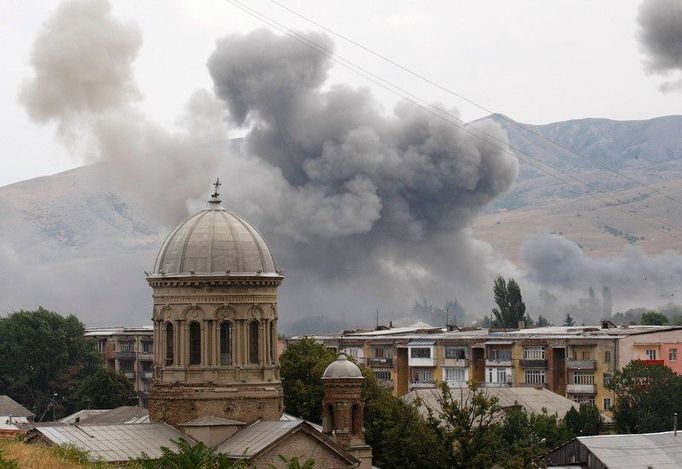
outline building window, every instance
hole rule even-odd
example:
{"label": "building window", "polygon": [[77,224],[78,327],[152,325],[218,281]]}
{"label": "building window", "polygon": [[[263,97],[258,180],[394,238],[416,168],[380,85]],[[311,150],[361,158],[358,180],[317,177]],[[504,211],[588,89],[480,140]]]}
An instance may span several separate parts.
{"label": "building window", "polygon": [[431,349],[428,347],[423,347],[419,348],[411,348],[410,351],[410,357],[413,358],[424,358],[428,359],[431,358]]}
{"label": "building window", "polygon": [[166,344],[166,365],[174,365],[174,332],[172,323],[167,323],[166,326],[165,336]]}
{"label": "building window", "polygon": [[604,386],[606,386],[610,384],[611,374],[605,373],[603,376],[603,382]]}
{"label": "building window", "polygon": [[104,353],[106,350],[106,346],[107,340],[105,339],[101,340],[100,339],[97,343],[97,351],[101,353]]}
{"label": "building window", "polygon": [[220,350],[220,365],[232,365],[232,323],[225,321],[220,324],[220,332],[219,336]]}
{"label": "building window", "polygon": [[249,363],[256,364],[260,363],[259,344],[259,325],[257,321],[252,321],[249,325]]}
{"label": "building window", "polygon": [[119,362],[120,370],[121,372],[126,373],[132,373],[134,370],[134,366],[133,361],[129,360],[122,360]]}
{"label": "building window", "polygon": [[414,369],[412,374],[413,378],[412,383],[429,383],[433,382],[433,373],[431,369]]}
{"label": "building window", "polygon": [[589,351],[583,351],[582,354],[582,360],[590,360],[591,358],[591,352]]}
{"label": "building window", "polygon": [[493,360],[504,361],[511,361],[511,349],[491,349],[489,352],[489,359]]}
{"label": "building window", "polygon": [[361,358],[362,358],[362,349],[357,347],[351,347],[345,349],[345,353],[349,356],[357,360]]}
{"label": "building window", "polygon": [[134,348],[134,343],[132,342],[121,342],[120,345],[120,352],[123,352],[134,353],[135,349]]}
{"label": "building window", "polygon": [[450,382],[463,383],[467,381],[467,369],[462,367],[449,367],[444,369],[445,381]]}
{"label": "building window", "polygon": [[605,351],[604,354],[604,360],[607,364],[611,363],[611,351]]}
{"label": "building window", "polygon": [[573,395],[569,395],[569,399],[573,400],[575,402],[581,405],[588,405],[595,406],[596,404],[595,397],[593,396],[581,394],[577,394]]}
{"label": "building window", "polygon": [[457,359],[459,360],[466,359],[466,349],[462,347],[445,347],[445,357],[448,359]]}
{"label": "building window", "polygon": [[511,384],[511,369],[505,368],[487,368],[488,372],[488,383],[507,384]]}
{"label": "building window", "polygon": [[655,349],[647,349],[645,352],[648,361],[649,360],[656,360],[656,358],[657,354]]}
{"label": "building window", "polygon": [[594,384],[594,373],[590,371],[581,370],[577,370],[573,372],[572,379],[572,384]]}
{"label": "building window", "polygon": [[390,369],[386,369],[382,368],[376,369],[377,368],[373,369],[374,376],[375,376],[377,380],[383,381],[387,381],[391,380],[391,373]]}
{"label": "building window", "polygon": [[142,344],[143,353],[152,353],[153,351],[153,342],[149,341],[143,341]]}
{"label": "building window", "polygon": [[524,347],[523,358],[529,360],[545,360],[545,348],[542,346],[528,346]]}
{"label": "building window", "polygon": [[676,361],[677,357],[677,349],[675,348],[671,348],[669,351],[669,361]]}
{"label": "building window", "polygon": [[541,369],[530,369],[524,371],[524,384],[545,384],[546,380],[545,379],[545,370]]}
{"label": "building window", "polygon": [[194,321],[189,324],[189,365],[197,365],[201,364],[201,327],[199,323]]}
{"label": "building window", "polygon": [[145,392],[149,392],[150,390],[151,385],[150,381],[142,381],[142,391]]}
{"label": "building window", "polygon": [[611,409],[611,399],[609,398],[604,398],[603,401],[603,410],[608,411]]}
{"label": "building window", "polygon": [[276,354],[278,339],[275,328],[275,324],[273,320],[270,323],[270,357],[271,363],[276,363]]}

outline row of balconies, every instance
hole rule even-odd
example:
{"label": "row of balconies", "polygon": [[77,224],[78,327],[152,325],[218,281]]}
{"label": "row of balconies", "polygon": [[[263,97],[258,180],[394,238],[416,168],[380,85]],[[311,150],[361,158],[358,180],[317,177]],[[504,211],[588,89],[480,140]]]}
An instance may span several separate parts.
{"label": "row of balconies", "polygon": [[122,370],[122,373],[129,379],[135,379],[138,374],[141,379],[151,379],[155,376],[153,371],[144,371],[138,372],[127,370]]}

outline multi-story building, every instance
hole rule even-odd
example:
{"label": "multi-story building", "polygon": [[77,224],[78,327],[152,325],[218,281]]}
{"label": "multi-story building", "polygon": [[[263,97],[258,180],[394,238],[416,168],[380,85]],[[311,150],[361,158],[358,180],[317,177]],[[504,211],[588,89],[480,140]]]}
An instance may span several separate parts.
{"label": "multi-story building", "polygon": [[[339,335],[312,336],[315,340],[334,350],[344,350],[357,361],[371,367],[377,379],[401,396],[414,389],[435,386],[439,382],[447,382],[450,387],[465,387],[468,381],[474,381],[485,387],[543,387],[580,403],[594,403],[601,411],[608,411],[613,403],[613,393],[605,388],[614,371],[620,369],[631,361],[639,359],[651,364],[660,363],[671,367],[675,372],[682,373],[682,355],[678,360],[678,350],[682,353],[682,327],[668,326],[641,326],[617,327],[605,320],[600,326],[550,327],[499,331],[482,329],[449,331],[439,328],[386,328],[374,331],[347,331]],[[302,337],[293,337],[290,341],[299,341]]]}
{"label": "multi-story building", "polygon": [[130,327],[86,328],[85,336],[95,338],[97,350],[102,353],[108,366],[121,372],[130,379],[138,396],[137,404],[146,407],[151,383],[154,375],[153,352],[153,326],[134,328]]}

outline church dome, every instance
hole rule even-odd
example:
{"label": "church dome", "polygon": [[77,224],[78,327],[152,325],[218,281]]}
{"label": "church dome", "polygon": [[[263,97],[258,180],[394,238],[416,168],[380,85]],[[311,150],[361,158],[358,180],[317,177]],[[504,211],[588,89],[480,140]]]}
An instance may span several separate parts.
{"label": "church dome", "polygon": [[269,249],[260,233],[244,219],[222,207],[216,190],[206,208],[187,219],[171,232],[163,244],[157,256],[153,274],[166,276],[187,275],[256,275],[277,275],[275,263]]}
{"label": "church dome", "polygon": [[332,362],[325,370],[323,374],[323,379],[350,378],[363,378],[362,372],[357,365],[348,359],[345,353],[340,353],[336,361]]}

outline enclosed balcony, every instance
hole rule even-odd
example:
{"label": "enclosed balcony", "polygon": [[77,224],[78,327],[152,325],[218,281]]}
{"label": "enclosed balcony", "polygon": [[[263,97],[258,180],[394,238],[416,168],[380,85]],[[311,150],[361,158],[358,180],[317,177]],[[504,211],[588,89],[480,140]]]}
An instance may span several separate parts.
{"label": "enclosed balcony", "polygon": [[546,369],[547,367],[547,360],[545,359],[522,359],[520,362],[521,367],[524,368],[539,368]]}
{"label": "enclosed balcony", "polygon": [[566,390],[568,394],[596,394],[596,384],[568,384]]}
{"label": "enclosed balcony", "polygon": [[596,360],[584,360],[566,359],[566,368],[570,370],[592,370],[596,369]]}

